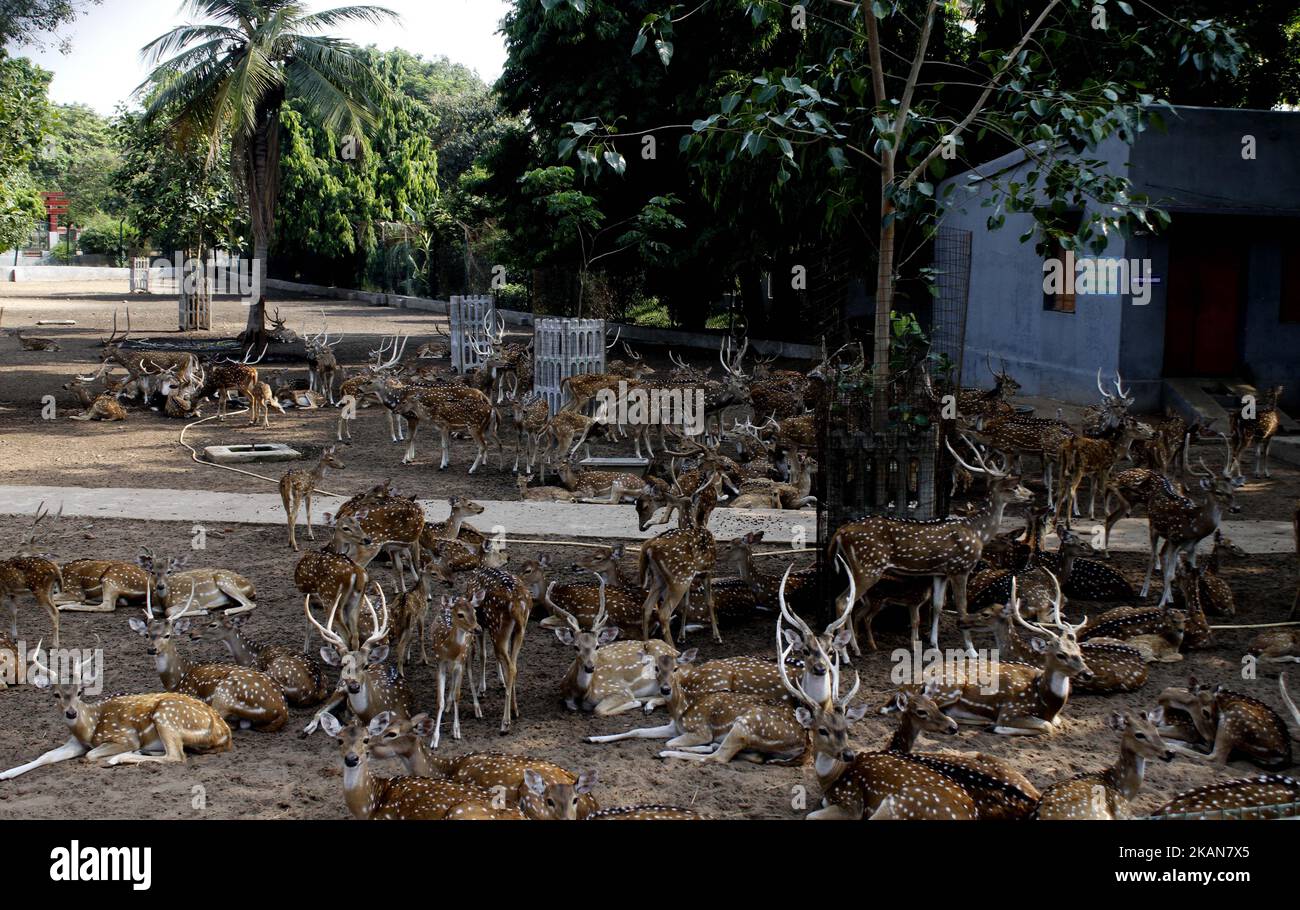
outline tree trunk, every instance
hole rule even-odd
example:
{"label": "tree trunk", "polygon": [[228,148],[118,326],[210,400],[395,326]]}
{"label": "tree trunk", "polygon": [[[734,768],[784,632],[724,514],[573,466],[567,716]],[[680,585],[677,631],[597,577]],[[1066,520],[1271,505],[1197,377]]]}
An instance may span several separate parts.
{"label": "tree trunk", "polygon": [[[282,97],[272,97],[257,114],[257,125],[252,136],[237,143],[233,156],[241,171],[240,177],[247,194],[253,243],[253,258],[263,282],[268,277],[269,245],[274,227],[279,185],[280,150],[278,115]],[[268,342],[264,295],[260,287],[254,287],[246,328],[239,338],[242,347],[260,352]]]}
{"label": "tree trunk", "polygon": [[[252,349],[255,354],[260,352],[269,342],[266,324],[266,309],[265,296],[254,287],[255,297],[250,304],[245,330],[238,336],[241,347],[245,350]],[[266,236],[257,236],[255,230],[253,259],[260,264],[261,273],[264,277],[268,253],[268,245]]]}

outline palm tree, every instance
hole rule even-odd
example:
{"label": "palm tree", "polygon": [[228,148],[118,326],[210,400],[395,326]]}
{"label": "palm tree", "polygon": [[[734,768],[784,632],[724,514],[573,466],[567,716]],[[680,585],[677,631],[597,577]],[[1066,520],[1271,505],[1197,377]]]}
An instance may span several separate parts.
{"label": "palm tree", "polygon": [[[300,100],[321,126],[338,136],[350,135],[358,141],[374,126],[376,102],[387,89],[354,44],[317,33],[344,23],[396,20],[398,15],[376,6],[350,6],[309,14],[302,3],[289,0],[188,0],[188,14],[211,21],[177,27],[149,43],[142,51],[153,70],[141,89],[155,88],[145,109],[146,121],[164,121],[180,139],[202,135],[209,144],[209,162],[214,162],[225,138],[231,140],[231,165],[236,183],[248,205],[254,256],[265,277],[279,188],[280,112],[287,96]],[[265,306],[259,302],[250,307],[248,324],[241,338],[245,346],[262,345],[265,339]]]}

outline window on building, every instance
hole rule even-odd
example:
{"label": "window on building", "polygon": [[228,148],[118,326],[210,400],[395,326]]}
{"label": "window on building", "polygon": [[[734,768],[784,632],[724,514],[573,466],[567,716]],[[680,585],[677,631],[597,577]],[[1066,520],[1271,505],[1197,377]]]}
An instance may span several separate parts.
{"label": "window on building", "polygon": [[1064,289],[1056,293],[1049,293],[1045,291],[1043,297],[1043,310],[1066,313],[1075,313],[1076,303],[1073,281],[1073,274],[1065,274],[1070,271],[1065,268],[1067,262],[1073,262],[1067,259],[1066,252],[1058,241],[1053,240],[1050,245],[1044,263],[1044,277],[1048,276],[1048,269],[1054,267],[1061,270],[1064,277],[1068,284],[1068,290]]}

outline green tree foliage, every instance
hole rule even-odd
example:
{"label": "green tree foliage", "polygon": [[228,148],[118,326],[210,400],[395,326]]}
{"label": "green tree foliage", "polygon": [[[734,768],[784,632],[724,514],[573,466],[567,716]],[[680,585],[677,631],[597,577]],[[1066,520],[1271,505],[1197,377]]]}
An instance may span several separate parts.
{"label": "green tree foliage", "polygon": [[46,127],[50,116],[47,95],[51,74],[22,58],[9,58],[0,51],[0,251],[16,246],[25,240],[44,211],[39,195],[39,188],[31,178],[29,169],[41,153]]}
{"label": "green tree foliage", "polygon": [[110,121],[84,105],[55,105],[52,110],[40,153],[31,168],[33,178],[42,189],[66,192],[69,202],[68,220],[78,226],[85,226],[98,214],[115,212],[121,206],[114,187],[113,174],[119,162],[119,152]]}
{"label": "green tree foliage", "polygon": [[[53,35],[61,27],[75,18],[81,8],[101,0],[0,0],[0,50],[7,45],[20,46],[39,43],[47,36]],[[67,47],[65,42],[62,46],[66,53]]]}

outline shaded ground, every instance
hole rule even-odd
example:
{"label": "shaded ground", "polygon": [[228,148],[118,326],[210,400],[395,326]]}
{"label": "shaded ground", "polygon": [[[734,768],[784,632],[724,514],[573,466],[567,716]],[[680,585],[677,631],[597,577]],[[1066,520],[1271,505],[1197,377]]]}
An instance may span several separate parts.
{"label": "shaded ground", "polygon": [[[223,755],[192,757],[184,767],[141,766],[106,769],[70,762],[0,784],[0,818],[109,817],[344,818],[339,761],[332,741],[321,732],[304,741],[298,734],[311,712],[295,710],[290,725],[275,734],[236,732],[234,750]],[[597,768],[602,803],[665,802],[693,806],[718,817],[795,818],[791,800],[798,785],[816,793],[812,769],[749,765],[699,766],[656,760],[657,742],[636,741],[600,746],[582,744],[581,737],[663,720],[634,714],[601,720],[563,710],[557,688],[569,662],[569,650],[533,622],[522,653],[519,689],[522,718],[508,738],[497,735],[502,700],[491,672],[484,720],[464,719],[462,742],[444,741],[443,750],[501,749],[544,757],[574,769]],[[1127,697],[1077,697],[1068,705],[1064,730],[1049,738],[1006,738],[964,727],[960,736],[930,743],[929,748],[981,750],[1010,760],[1040,786],[1078,772],[1111,763],[1117,736],[1104,725],[1112,710],[1149,708],[1163,686],[1183,683],[1188,672],[1254,695],[1281,709],[1273,670],[1256,681],[1241,680],[1240,659],[1251,632],[1222,632],[1212,650],[1191,655],[1183,664],[1155,665],[1146,688]],[[197,563],[233,567],[257,583],[260,608],[250,621],[251,634],[264,641],[292,644],[301,640],[304,622],[291,580],[292,555],[279,528],[234,526],[209,532],[207,552],[192,555]],[[64,644],[104,648],[105,692],[155,691],[159,685],[143,643],[126,625],[133,611],[122,607],[114,615],[64,614]],[[175,553],[187,547],[190,528],[139,522],[93,522],[63,519],[41,532],[42,546],[64,560],[90,554],[132,559],[142,543]],[[65,740],[64,725],[48,694],[24,685],[0,693],[0,767],[12,767]],[[1241,608],[1240,623],[1278,620],[1289,607],[1294,583],[1293,560],[1282,557],[1257,557],[1224,566]],[[1180,790],[1252,771],[1250,764],[1235,761],[1226,773],[1181,759],[1152,765],[1138,806],[1151,809]],[[855,663],[863,678],[861,698],[875,707],[889,698],[889,651],[907,644],[886,613],[880,651]],[[724,629],[725,644],[716,647],[698,632],[691,637],[706,657],[773,653],[769,618]],[[858,749],[880,748],[892,730],[892,721],[871,714],[856,726],[853,739]],[[434,676],[417,663],[412,682],[421,710],[434,707]],[[20,615],[25,637],[48,632],[43,615],[27,604]],[[13,520],[0,522],[0,552],[10,552],[21,536]],[[197,659],[221,659],[224,652],[207,644],[185,642],[183,652]],[[1115,557],[1130,579],[1139,577],[1141,556],[1130,554]],[[191,808],[195,785],[204,787],[206,810]],[[557,561],[566,565],[576,551],[556,548]],[[532,548],[516,548],[512,562],[534,554]],[[785,560],[770,558],[768,571],[780,571]]]}

